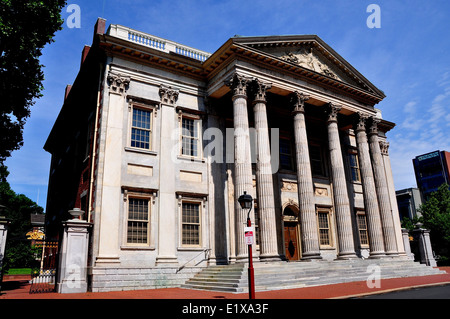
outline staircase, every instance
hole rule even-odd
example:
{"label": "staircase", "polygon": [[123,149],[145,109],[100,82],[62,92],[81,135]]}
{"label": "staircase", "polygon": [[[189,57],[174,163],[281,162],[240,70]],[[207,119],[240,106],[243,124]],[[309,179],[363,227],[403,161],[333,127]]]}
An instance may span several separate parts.
{"label": "staircase", "polygon": [[[424,276],[444,273],[446,272],[407,259],[393,258],[394,259],[361,260],[363,259],[352,260],[297,262],[274,262],[268,263],[258,262],[254,263],[255,290],[259,291],[283,289],[297,288],[357,281],[366,281],[369,277],[373,278],[376,269],[381,279],[416,276]],[[242,293],[248,291],[248,264],[238,264],[209,266],[198,273],[181,286],[183,288]],[[370,269],[369,266],[378,266]]]}

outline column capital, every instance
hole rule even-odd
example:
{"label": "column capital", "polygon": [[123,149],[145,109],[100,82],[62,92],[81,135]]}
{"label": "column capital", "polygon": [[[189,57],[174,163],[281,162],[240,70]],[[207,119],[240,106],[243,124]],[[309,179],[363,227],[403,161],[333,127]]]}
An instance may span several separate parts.
{"label": "column capital", "polygon": [[128,87],[130,82],[130,77],[116,72],[114,71],[110,71],[107,76],[107,81],[108,81],[111,92],[113,92],[121,95],[124,94]]}
{"label": "column capital", "polygon": [[297,113],[299,112],[304,113],[304,102],[310,99],[309,95],[307,95],[301,92],[296,91],[291,94],[291,102],[293,105],[294,106],[293,113]]}
{"label": "column capital", "polygon": [[252,91],[254,100],[253,103],[265,103],[266,101],[266,94],[267,90],[271,88],[272,84],[268,82],[264,82],[258,79],[256,79],[252,81]]}
{"label": "column capital", "polygon": [[389,155],[388,152],[389,146],[389,142],[381,140],[379,140],[379,143],[382,156],[383,155]]}
{"label": "column capital", "polygon": [[236,73],[235,73],[232,78],[226,81],[225,84],[231,88],[232,92],[233,98],[240,97],[246,98],[247,96],[247,87],[251,79],[240,74]]}
{"label": "column capital", "polygon": [[159,93],[161,100],[161,102],[166,104],[173,105],[175,104],[178,98],[179,92],[180,91],[172,88],[172,87],[161,84],[160,86]]}
{"label": "column capital", "polygon": [[365,131],[368,117],[366,114],[359,112],[358,111],[354,125],[355,132],[356,131]]}
{"label": "column capital", "polygon": [[335,103],[329,102],[326,106],[326,112],[328,116],[327,122],[329,123],[332,122],[337,122],[337,117],[339,112],[342,108],[342,106],[334,104]]}
{"label": "column capital", "polygon": [[378,133],[378,124],[380,123],[380,119],[373,117],[371,117],[369,118],[370,122],[369,131],[369,135],[377,135]]}

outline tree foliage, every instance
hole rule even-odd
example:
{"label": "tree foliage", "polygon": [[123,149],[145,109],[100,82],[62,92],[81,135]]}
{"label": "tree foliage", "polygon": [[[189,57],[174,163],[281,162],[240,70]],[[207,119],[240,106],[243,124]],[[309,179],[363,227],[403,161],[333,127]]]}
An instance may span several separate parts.
{"label": "tree foliage", "polygon": [[8,229],[7,240],[3,270],[6,270],[11,267],[35,267],[35,252],[31,245],[30,240],[26,239],[26,233],[32,229],[31,220],[31,214],[38,214],[43,213],[43,208],[39,206],[33,201],[23,194],[17,194],[11,189],[7,179],[9,172],[5,166],[0,165],[0,204],[7,208],[3,213],[11,222]]}
{"label": "tree foliage", "polygon": [[429,198],[420,208],[420,212],[422,213],[423,227],[430,230],[430,237],[433,249],[437,255],[441,256],[441,261],[447,263],[450,259],[450,192],[448,184],[444,184],[439,187],[437,191],[432,193]]}
{"label": "tree foliage", "polygon": [[61,11],[65,4],[66,0],[0,0],[0,99],[1,103],[0,110],[0,165],[15,150],[19,149],[23,144],[23,127],[30,114],[30,108],[35,103],[35,99],[42,96],[44,75],[39,60],[45,45],[52,42],[55,32],[61,29],[62,22]]}

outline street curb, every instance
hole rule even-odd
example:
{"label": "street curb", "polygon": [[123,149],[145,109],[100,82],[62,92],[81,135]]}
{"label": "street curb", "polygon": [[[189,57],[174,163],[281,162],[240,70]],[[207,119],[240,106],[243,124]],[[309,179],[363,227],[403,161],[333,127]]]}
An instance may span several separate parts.
{"label": "street curb", "polygon": [[416,285],[408,286],[404,287],[394,288],[383,290],[372,292],[355,294],[336,297],[326,298],[327,299],[345,299],[361,297],[373,295],[383,294],[393,292],[407,290],[418,288],[430,287],[435,286],[441,286],[450,284],[450,280],[446,282],[432,283],[428,284]]}

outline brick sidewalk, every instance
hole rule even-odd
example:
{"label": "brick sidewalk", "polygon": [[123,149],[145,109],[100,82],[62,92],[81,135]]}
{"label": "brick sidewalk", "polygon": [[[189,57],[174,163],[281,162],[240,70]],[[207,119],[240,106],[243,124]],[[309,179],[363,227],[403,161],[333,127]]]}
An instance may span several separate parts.
{"label": "brick sidewalk", "polygon": [[[146,290],[124,291],[96,293],[89,292],[85,293],[69,294],[48,293],[36,294],[29,294],[29,284],[27,279],[12,279],[4,278],[0,299],[188,299],[248,299],[248,293],[230,293],[211,291],[205,291],[175,288],[170,288]],[[347,298],[353,296],[387,292],[392,290],[407,289],[412,287],[447,284],[450,284],[450,267],[440,267],[441,270],[445,270],[446,274],[417,277],[407,277],[388,279],[382,279],[380,288],[368,288],[365,281],[292,289],[277,290],[260,292],[256,292],[256,299],[316,299]]]}

